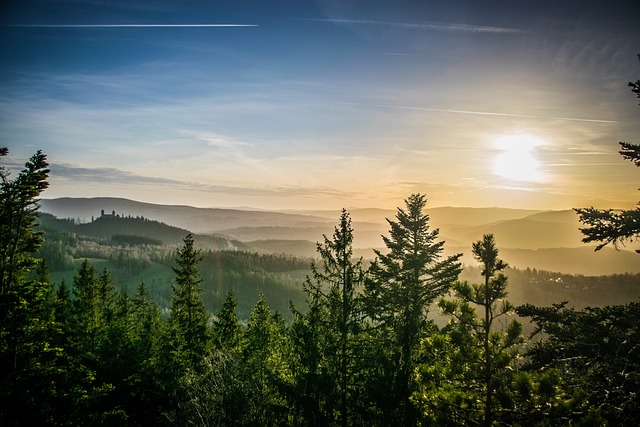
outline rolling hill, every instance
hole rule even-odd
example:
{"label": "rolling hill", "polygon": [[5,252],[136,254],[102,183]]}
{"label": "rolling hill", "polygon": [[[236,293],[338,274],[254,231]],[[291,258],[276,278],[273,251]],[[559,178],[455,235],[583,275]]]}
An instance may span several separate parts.
{"label": "rolling hill", "polygon": [[[552,211],[487,208],[440,207],[428,209],[431,228],[440,228],[440,239],[444,241],[447,254],[464,253],[464,263],[471,265],[476,261],[470,256],[472,243],[488,233],[494,234],[503,259],[519,269],[528,267],[573,274],[599,275],[640,271],[639,255],[625,250],[618,251],[608,248],[598,252],[581,242],[580,224],[577,215],[572,210]],[[123,215],[142,216],[164,222],[180,229],[180,234],[189,231],[199,234],[200,244],[206,247],[236,249],[276,254],[281,253],[306,257],[315,256],[316,242],[322,241],[324,235],[331,236],[340,214],[338,210],[291,211],[273,212],[237,209],[220,209],[151,204],[116,198],[78,199],[64,198],[41,201],[42,210],[63,218],[79,218],[88,223],[84,225],[90,233],[92,219],[103,209],[109,212],[113,210]],[[381,209],[354,209],[349,212],[353,221],[355,254],[372,259],[374,247],[384,252],[384,245],[381,235],[387,234],[388,224],[385,218],[394,218],[396,211]],[[155,232],[149,231],[148,237],[154,238]]]}
{"label": "rolling hill", "polygon": [[52,214],[59,218],[71,218],[78,219],[82,222],[88,222],[99,216],[102,210],[109,212],[114,211],[121,216],[141,216],[162,222],[197,233],[209,233],[231,228],[246,226],[287,226],[304,227],[316,224],[323,224],[328,222],[327,218],[315,217],[310,215],[292,214],[274,212],[233,209],[199,208],[181,205],[162,205],[139,202],[121,198],[99,197],[101,198],[70,198],[44,199],[40,202],[42,211]]}

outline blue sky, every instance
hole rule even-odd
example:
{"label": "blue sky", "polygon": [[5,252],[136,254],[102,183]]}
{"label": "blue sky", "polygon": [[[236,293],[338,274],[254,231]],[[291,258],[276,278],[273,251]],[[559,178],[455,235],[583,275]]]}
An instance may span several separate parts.
{"label": "blue sky", "polygon": [[51,184],[44,197],[118,196],[157,203],[268,208],[396,207],[412,192],[426,193],[432,207],[440,205],[559,209],[589,205],[631,207],[637,202],[638,170],[617,155],[617,141],[640,141],[639,106],[626,84],[640,78],[640,26],[633,15],[634,2],[564,2],[516,1],[169,1],[27,1],[3,2],[0,24],[0,136],[10,151],[9,164],[20,164],[39,147],[46,152],[52,165]]}

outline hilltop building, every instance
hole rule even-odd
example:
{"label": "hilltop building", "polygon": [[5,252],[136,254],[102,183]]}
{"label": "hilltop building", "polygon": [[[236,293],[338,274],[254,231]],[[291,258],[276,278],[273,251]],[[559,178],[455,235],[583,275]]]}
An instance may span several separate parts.
{"label": "hilltop building", "polygon": [[104,208],[102,211],[101,209],[101,214],[100,218],[119,218],[119,215],[116,215],[116,213],[114,209],[111,214],[109,214],[105,213]]}

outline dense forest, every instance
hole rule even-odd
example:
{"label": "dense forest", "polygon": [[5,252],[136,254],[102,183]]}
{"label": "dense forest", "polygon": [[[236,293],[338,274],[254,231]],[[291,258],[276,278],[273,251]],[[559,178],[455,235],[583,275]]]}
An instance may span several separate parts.
{"label": "dense forest", "polygon": [[[633,425],[640,416],[640,302],[578,309],[560,301],[548,307],[526,304],[515,307],[508,299],[509,279],[492,234],[474,243],[471,251],[481,267],[463,270],[459,255],[444,256],[438,230],[430,228],[425,195],[411,194],[389,224],[389,234],[383,238],[387,250],[368,263],[353,256],[353,231],[349,213],[344,209],[332,234],[317,244],[318,257],[311,260],[238,251],[202,250],[189,232],[176,248],[167,246],[159,236],[136,235],[124,228],[109,246],[76,234],[71,219],[64,228],[47,229],[53,219],[38,214],[38,196],[49,186],[46,156],[38,151],[13,180],[2,167],[0,251],[0,424],[5,425],[409,425]],[[95,268],[89,258],[109,259],[119,274],[147,271],[151,262],[170,270],[172,279],[165,289],[142,278],[135,287],[116,287],[110,270]],[[604,286],[596,280],[527,270],[511,272],[534,286],[549,287]],[[287,307],[275,309],[266,293],[285,295],[297,279],[287,274],[308,269],[297,299],[287,298]],[[245,317],[238,309],[238,293],[256,297]],[[72,279],[52,280],[47,263],[57,272],[75,268]],[[535,327],[525,334],[521,318]],[[632,275],[607,279],[633,282]],[[633,235],[615,235],[615,242]]]}

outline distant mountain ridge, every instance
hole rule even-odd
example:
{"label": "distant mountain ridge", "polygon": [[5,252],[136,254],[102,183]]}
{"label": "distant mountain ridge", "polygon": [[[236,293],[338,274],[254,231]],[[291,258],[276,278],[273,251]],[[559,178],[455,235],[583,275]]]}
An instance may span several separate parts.
{"label": "distant mountain ridge", "polygon": [[164,205],[139,202],[122,198],[98,197],[96,198],[68,198],[44,199],[40,202],[42,211],[52,214],[59,218],[78,218],[86,222],[100,215],[101,211],[109,212],[114,211],[122,216],[142,216],[159,221],[197,233],[215,232],[220,230],[248,225],[257,226],[303,226],[307,223],[325,223],[328,219],[307,215],[282,213],[278,212],[245,210],[221,208],[200,208],[183,205]]}
{"label": "distant mountain ridge", "polygon": [[[640,272],[640,256],[630,251],[616,251],[610,248],[594,253],[594,245],[586,245],[581,242],[580,224],[573,210],[553,211],[492,208],[436,207],[425,210],[430,215],[430,226],[440,230],[440,239],[445,241],[445,251],[453,253],[464,252],[464,263],[471,264],[475,262],[470,255],[472,242],[479,240],[483,234],[493,233],[505,261],[518,268],[528,267],[574,274],[589,274],[594,275],[633,272]],[[103,211],[124,215],[142,216],[199,234],[217,234],[210,239],[226,239],[230,248],[270,253],[283,253],[305,257],[314,255],[316,242],[323,241],[323,235],[331,236],[340,214],[340,210],[285,211],[278,212],[240,209],[200,208],[188,206],[152,204],[117,198],[64,198],[41,200],[42,210],[62,218],[77,218],[89,222]],[[397,211],[382,209],[356,209],[348,210],[353,221],[355,254],[370,258],[374,256],[373,247],[385,251],[381,235],[386,235],[389,227],[386,218],[394,218]]]}
{"label": "distant mountain ridge", "polygon": [[[138,239],[147,242],[155,241],[159,244],[171,246],[177,246],[181,244],[185,236],[191,231],[146,218],[126,217],[112,217],[108,216],[96,218],[92,221],[84,223],[71,222],[64,219],[60,219],[47,212],[40,212],[38,221],[46,232],[58,232],[62,231],[71,232],[83,236],[110,241],[119,237],[120,241],[126,241],[128,236],[132,240]],[[201,234],[195,234],[194,238],[197,245],[202,248],[223,250],[230,249],[235,250],[252,251],[252,247],[242,242],[219,235]]]}

